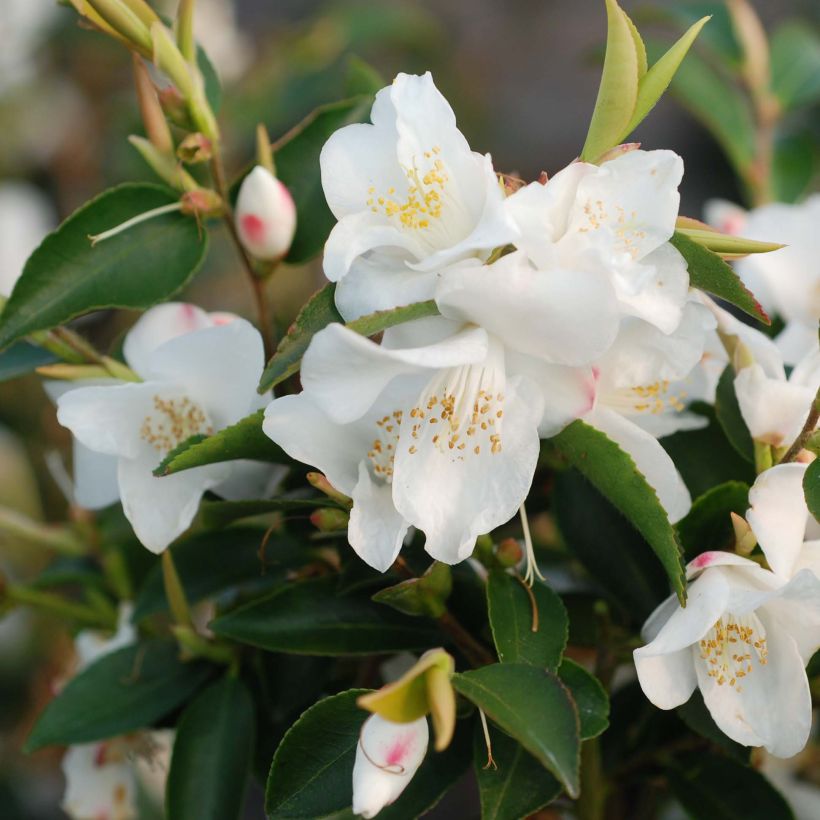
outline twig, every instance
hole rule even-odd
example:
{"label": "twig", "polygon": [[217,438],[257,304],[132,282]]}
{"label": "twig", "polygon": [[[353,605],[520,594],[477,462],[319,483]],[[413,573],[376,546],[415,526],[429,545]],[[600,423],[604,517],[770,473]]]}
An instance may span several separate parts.
{"label": "twig", "polygon": [[814,431],[820,419],[820,388],[812,402],[806,422],[795,440],[778,463],[781,464],[788,463],[795,460]]}

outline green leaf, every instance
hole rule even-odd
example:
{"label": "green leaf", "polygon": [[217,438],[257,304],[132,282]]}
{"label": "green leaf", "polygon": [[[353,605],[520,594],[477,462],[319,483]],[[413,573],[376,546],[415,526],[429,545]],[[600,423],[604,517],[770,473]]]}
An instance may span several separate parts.
{"label": "green leaf", "polygon": [[219,528],[241,519],[277,512],[300,512],[307,515],[320,508],[345,509],[324,495],[317,495],[313,497],[293,497],[285,495],[277,498],[240,501],[204,501],[200,509],[202,523],[209,528]]}
{"label": "green leaf", "polygon": [[600,86],[581,159],[592,162],[618,143],[620,137],[626,130],[632,118],[638,96],[639,70],[639,58],[632,22],[614,0],[605,0],[608,20],[606,52]]}
{"label": "green leaf", "polygon": [[563,456],[592,482],[607,499],[624,514],[648,542],[660,560],[679,599],[685,602],[686,590],[680,545],[667,515],[656,494],[630,456],[604,434],[580,420],[576,420],[557,436],[551,440]]}
{"label": "green leaf", "polygon": [[241,817],[246,783],[250,766],[255,726],[254,706],[250,695],[243,683],[235,677],[226,677],[205,689],[185,710],[178,725],[167,783],[166,806],[168,820],[228,820]]}
{"label": "green leaf", "polygon": [[273,758],[266,788],[265,807],[269,820],[317,820],[348,808],[352,801],[352,771],[361,727],[368,715],[356,705],[357,698],[369,690],[358,689],[348,691],[323,699],[306,710],[285,734]]}
{"label": "green leaf", "polygon": [[437,619],[446,613],[445,602],[452,592],[452,573],[449,565],[436,561],[427,569],[423,575],[405,580],[398,584],[381,589],[372,596],[372,601],[389,606],[398,611],[413,616],[425,615]]}
{"label": "green leaf", "polygon": [[494,664],[475,670],[454,675],[452,681],[454,688],[484,711],[486,715],[504,731],[515,739],[561,782],[571,797],[577,797],[579,790],[579,757],[580,749],[578,716],[575,705],[565,687],[553,673],[525,664]]}
{"label": "green leaf", "polygon": [[425,649],[435,645],[441,639],[436,630],[423,620],[402,615],[367,599],[335,595],[335,578],[326,577],[313,580],[291,583],[263,598],[251,602],[217,618],[209,627],[217,634],[271,651],[299,654],[340,656]]}
{"label": "green leaf", "polygon": [[[531,600],[521,582],[502,570],[492,570],[489,575],[487,586],[487,598],[490,623],[499,660],[505,663],[527,663],[542,668],[557,669],[567,642],[568,630],[568,620],[566,611],[558,595],[547,585],[536,581],[530,589],[538,612],[535,620]],[[538,630],[532,631],[535,623]]]}
{"label": "green leaf", "polygon": [[560,679],[569,690],[576,705],[578,712],[580,725],[580,736],[583,741],[599,736],[609,727],[609,702],[606,691],[598,679],[577,663],[568,658],[564,658],[558,670],[558,675]]}
{"label": "green leaf", "polygon": [[[314,335],[329,324],[343,321],[335,306],[334,299],[335,285],[329,284],[316,293],[305,305],[286,335],[280,342],[274,355],[269,362],[262,376],[258,391],[263,392],[271,388],[299,370],[302,358]],[[374,312],[346,324],[347,327],[364,336],[372,336],[386,329],[402,323],[440,314],[433,300],[429,300],[387,310]]]}
{"label": "green leaf", "polygon": [[[606,593],[611,604],[619,609],[621,615],[638,627],[667,595],[667,587],[664,570],[639,532],[576,470],[568,470],[556,475],[553,502],[559,530],[570,551],[581,561],[588,572]],[[582,627],[582,613],[570,611],[571,630]],[[594,629],[595,621],[590,613],[591,625]]]}
{"label": "green leaf", "polygon": [[735,372],[731,365],[727,365],[720,377],[716,391],[714,406],[716,417],[728,440],[739,455],[749,462],[755,464],[754,443],[740,409],[734,386]]}
{"label": "green leaf", "polygon": [[804,23],[793,21],[780,26],[775,32],[770,44],[771,54],[772,89],[775,95],[786,109],[812,104],[820,100],[820,37],[815,29]]}
{"label": "green leaf", "polygon": [[8,381],[33,372],[36,368],[59,361],[58,357],[44,349],[25,341],[21,341],[0,353],[0,382]]}
{"label": "green leaf", "polygon": [[263,432],[262,425],[265,411],[260,409],[230,426],[210,436],[194,436],[183,442],[169,453],[154,471],[154,475],[159,476],[169,475],[200,466],[239,459],[249,459],[283,464],[290,463],[288,456]]}
{"label": "green leaf", "polygon": [[[663,56],[658,59],[640,80],[634,112],[632,118],[617,142],[622,142],[643,120],[656,104],[671,82],[681,63],[709,17],[703,17],[689,28],[686,32]],[[644,51],[644,62],[646,56]]]}
{"label": "green leaf", "polygon": [[197,48],[197,63],[204,82],[206,98],[214,114],[218,113],[221,106],[222,98],[222,91],[220,79],[210,59],[204,49],[200,45]]}
{"label": "green leaf", "polygon": [[[263,580],[265,575],[279,568],[289,567],[306,558],[307,552],[283,536],[275,534],[265,541],[267,533],[265,528],[247,526],[232,528],[223,532],[204,531],[188,536],[174,543],[172,549],[174,564],[190,603],[196,603],[215,594],[242,584]],[[138,622],[147,616],[168,610],[160,562],[156,562],[140,590],[135,603],[133,621]],[[264,556],[260,555],[260,548],[265,543]]]}
{"label": "green leaf", "polygon": [[677,231],[669,242],[681,253],[686,261],[690,277],[690,285],[720,298],[736,306],[757,320],[770,324],[770,319],[753,294],[748,290],[734,271],[722,258]]}
{"label": "green leaf", "polygon": [[198,661],[181,663],[176,643],[157,639],[129,646],[104,656],[72,679],[43,712],[28,739],[26,749],[31,752],[48,745],[67,745],[89,742],[121,735],[151,725],[187,701],[211,674],[211,666]]}
{"label": "green leaf", "polygon": [[748,820],[753,817],[768,820],[794,820],[794,816],[785,800],[760,772],[726,757],[700,753],[689,757],[668,771],[669,782],[673,793],[693,820]]}
{"label": "green leaf", "polygon": [[687,560],[692,559],[702,552],[731,548],[734,542],[734,531],[731,523],[730,512],[743,516],[748,508],[749,485],[743,482],[731,481],[712,488],[695,500],[690,511],[676,526]]}
{"label": "green leaf", "polygon": [[496,766],[486,766],[487,754],[483,733],[477,729],[474,744],[474,763],[476,778],[478,782],[482,820],[522,820],[532,815],[555,799],[562,791],[561,785],[536,759],[511,737],[499,732],[493,732],[491,736],[493,758]]}
{"label": "green leaf", "polygon": [[352,97],[360,95],[374,96],[380,90],[388,84],[379,71],[356,55],[351,55],[348,60],[347,73],[345,80],[345,93]]}
{"label": "green leaf", "polygon": [[0,318],[0,349],[34,331],[52,328],[82,314],[101,308],[146,308],[173,295],[191,278],[204,259],[208,243],[207,234],[194,219],[177,212],[162,215],[132,227],[92,248],[88,237],[114,227],[143,212],[178,201],[177,193],[157,185],[141,183],[120,185],[98,196],[73,214],[35,250],[29,259]]}
{"label": "green leaf", "polygon": [[804,475],[803,482],[804,493],[807,505],[812,515],[820,522],[820,459],[815,459],[808,467]]}
{"label": "green leaf", "polygon": [[802,132],[789,135],[778,135],[776,140],[772,165],[772,180],[774,199],[779,202],[793,203],[799,201],[807,192],[817,172],[820,161],[820,151],[816,139],[811,133]]}
{"label": "green leaf", "polygon": [[274,145],[274,160],[278,177],[288,188],[295,202],[297,211],[297,227],[293,242],[285,261],[292,264],[300,264],[315,256],[322,248],[336,220],[326,204],[321,184],[319,155],[326,141],[336,130],[349,124],[368,121],[373,99],[369,94],[320,107],[285,137],[286,141],[280,146]]}

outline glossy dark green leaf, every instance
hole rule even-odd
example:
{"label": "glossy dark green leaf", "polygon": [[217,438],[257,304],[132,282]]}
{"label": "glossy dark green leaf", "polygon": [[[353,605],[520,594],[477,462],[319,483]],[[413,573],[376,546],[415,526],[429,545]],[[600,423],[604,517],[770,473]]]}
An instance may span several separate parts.
{"label": "glossy dark green leaf", "polygon": [[820,36],[816,29],[805,23],[794,21],[780,26],[775,32],[771,41],[771,56],[772,90],[784,107],[788,109],[817,102],[820,98]]}
{"label": "glossy dark green leaf", "polygon": [[776,139],[772,164],[772,183],[774,199],[779,202],[793,203],[800,201],[809,189],[820,165],[820,147],[815,137],[809,132],[800,132],[795,134],[781,135]]}
{"label": "glossy dark green leaf", "polygon": [[129,646],[104,656],[72,679],[43,712],[28,739],[26,747],[29,752],[48,745],[66,745],[89,742],[124,734],[151,725],[186,701],[207,680],[213,668],[199,661],[181,663],[177,643],[156,639]]}
{"label": "glossy dark green leaf", "polygon": [[44,349],[25,341],[21,341],[0,353],[0,382],[11,380],[32,372],[39,367],[59,361],[58,357]]}
{"label": "glossy dark green leaf", "polygon": [[727,482],[711,489],[695,500],[690,511],[676,526],[687,560],[691,560],[702,552],[732,548],[734,543],[734,532],[731,521],[730,512],[743,516],[748,508],[748,499],[749,485],[743,482]]}
{"label": "glossy dark green leaf", "polygon": [[281,496],[276,498],[240,501],[204,501],[200,507],[201,520],[205,526],[214,528],[223,527],[235,521],[243,519],[276,512],[298,513],[306,516],[320,508],[344,509],[322,494],[314,497],[293,496]]}
{"label": "glossy dark green leaf", "polygon": [[754,463],[754,444],[750,433],[741,413],[734,386],[735,372],[731,365],[727,365],[721,376],[717,387],[715,399],[715,414],[729,441],[738,453],[750,463]]}
{"label": "glossy dark green leaf", "polygon": [[487,752],[483,732],[477,727],[474,744],[474,763],[476,778],[478,782],[482,820],[523,820],[533,814],[556,798],[562,791],[561,785],[543,765],[517,742],[502,732],[490,730],[494,765],[487,765]]}
{"label": "glossy dark green leaf", "polygon": [[[286,537],[276,534],[271,535],[262,527],[240,526],[221,531],[203,531],[183,538],[172,545],[174,563],[189,602],[195,603],[224,590],[263,579],[266,574],[293,565],[306,557],[307,551]],[[156,562],[137,596],[133,617],[135,622],[168,608],[160,562]],[[264,556],[260,554],[260,547],[265,544]]]}
{"label": "glossy dark green leaf", "polygon": [[373,101],[371,96],[363,95],[347,100],[323,106],[315,111],[288,135],[285,142],[275,149],[274,159],[278,176],[289,189],[297,208],[297,230],[286,261],[293,264],[303,263],[318,253],[322,248],[335,222],[326,202],[321,184],[319,156],[322,148],[329,137],[337,130],[345,125],[367,121]]}
{"label": "glossy dark green leaf", "polygon": [[356,699],[368,690],[359,689],[348,691],[323,699],[306,710],[285,734],[274,756],[267,783],[265,803],[268,820],[316,820],[347,809],[352,803],[352,773],[360,729],[369,714],[356,705]]}
{"label": "glossy dark green leaf", "polygon": [[558,667],[566,644],[568,632],[568,620],[566,611],[558,595],[544,583],[536,581],[531,589],[537,611],[534,616],[532,602],[521,582],[511,575],[500,570],[492,570],[489,575],[487,586],[487,600],[490,623],[499,660],[505,663],[528,663],[538,667],[554,670]]}
{"label": "glossy dark green leaf", "polygon": [[168,454],[154,471],[155,476],[163,476],[205,465],[240,459],[247,459],[280,463],[290,463],[290,458],[261,430],[265,410],[259,410],[242,419],[238,422],[210,436],[196,436],[184,442]]}
{"label": "glossy dark green leaf", "polygon": [[803,479],[803,486],[806,502],[809,510],[816,519],[820,522],[820,459],[816,459],[808,467]]}
{"label": "glossy dark green leaf", "polygon": [[655,491],[648,483],[629,455],[603,433],[577,419],[551,441],[569,462],[588,478],[607,499],[626,516],[647,541],[661,562],[678,597],[684,602],[686,595],[682,558],[677,536]]}
{"label": "glossy dark green leaf", "polygon": [[578,710],[580,726],[580,736],[582,740],[590,739],[598,736],[608,728],[609,702],[606,692],[599,680],[580,665],[568,658],[564,658],[558,670],[558,676],[570,692]]}
{"label": "glossy dark green leaf", "polygon": [[335,578],[327,577],[313,580],[292,583],[263,598],[251,602],[217,618],[210,626],[217,634],[271,651],[299,654],[339,656],[427,649],[442,641],[437,631],[423,619],[406,616],[364,598],[335,595]]}
{"label": "glossy dark green leaf", "polygon": [[[280,342],[274,355],[268,363],[261,380],[259,390],[264,392],[299,370],[302,358],[314,335],[329,324],[343,321],[335,306],[334,299],[335,285],[329,284],[316,293],[305,305],[286,335]],[[346,326],[364,336],[372,336],[390,327],[412,320],[438,315],[438,309],[432,299],[388,310],[378,311],[350,322]]]}
{"label": "glossy dark green leaf", "polygon": [[693,820],[794,820],[794,816],[785,800],[780,794],[759,771],[728,758],[706,754],[691,755],[667,772],[673,793]]}
{"label": "glossy dark green leaf", "polygon": [[177,193],[152,183],[122,184],[96,197],[73,214],[35,250],[29,259],[0,317],[0,349],[33,331],[51,328],[82,314],[101,308],[146,308],[171,296],[182,288],[200,266],[207,249],[207,234],[194,219],[176,212],[162,215],[134,226],[92,247],[88,237],[105,231],[149,210],[176,202]]}
{"label": "glossy dark green leaf", "polygon": [[495,664],[452,676],[452,683],[456,690],[481,709],[500,728],[516,740],[559,780],[571,796],[577,796],[579,788],[579,720],[575,705],[566,688],[553,673],[525,664]]}
{"label": "glossy dark green leaf", "polygon": [[[576,470],[569,470],[556,475],[553,499],[558,526],[567,546],[606,593],[611,604],[618,608],[622,616],[630,619],[637,629],[668,593],[665,572],[641,534]],[[582,622],[579,614],[570,611],[571,628],[577,630]]]}
{"label": "glossy dark green leaf", "polygon": [[731,303],[759,321],[770,324],[770,319],[754,295],[746,287],[731,267],[718,255],[676,231],[670,242],[681,254],[687,262],[690,279],[690,285]]}
{"label": "glossy dark green leaf", "polygon": [[227,677],[210,685],[185,709],[177,728],[166,791],[166,807],[168,820],[236,820],[241,817],[246,783],[249,771],[255,726],[254,704],[245,686],[238,678]]}

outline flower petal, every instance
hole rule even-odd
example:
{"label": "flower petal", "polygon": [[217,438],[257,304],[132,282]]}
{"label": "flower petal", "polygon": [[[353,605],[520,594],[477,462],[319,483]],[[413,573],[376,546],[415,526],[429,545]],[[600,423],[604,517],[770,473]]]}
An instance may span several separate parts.
{"label": "flower petal", "polygon": [[132,764],[126,756],[121,754],[116,755],[117,760],[105,760],[105,750],[110,741],[72,746],[66,751],[62,761],[62,769],[67,783],[61,806],[71,818],[109,818],[124,817],[129,818],[137,816],[136,793],[136,781]]}
{"label": "flower petal", "polygon": [[102,509],[118,501],[120,496],[117,481],[117,457],[96,452],[75,439],[73,450],[74,498],[78,505],[87,509],[96,510]]}
{"label": "flower petal", "polygon": [[810,551],[814,553],[810,558],[810,566],[800,569],[789,582],[765,602],[765,611],[776,619],[778,623],[794,640],[804,664],[808,663],[811,658],[820,648],[820,579],[813,569],[819,566],[820,552],[816,541]]}
{"label": "flower petal", "polygon": [[639,655],[639,650],[634,651],[634,660],[640,686],[649,701],[658,708],[666,710],[675,708],[688,701],[697,685],[697,678],[692,656],[692,650],[688,647],[677,651],[656,655]]}

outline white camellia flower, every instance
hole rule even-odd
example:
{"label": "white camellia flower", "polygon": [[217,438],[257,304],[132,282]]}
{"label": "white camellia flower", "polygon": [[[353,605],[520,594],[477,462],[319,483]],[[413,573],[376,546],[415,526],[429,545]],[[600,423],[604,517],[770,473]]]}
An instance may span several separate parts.
{"label": "white camellia flower", "polygon": [[581,162],[572,163],[544,184],[534,181],[507,198],[506,205],[520,232],[514,243],[526,252],[538,270],[557,269],[569,277],[605,276],[615,294],[622,313],[644,319],[666,333],[673,332],[681,320],[689,289],[689,277],[685,260],[668,241],[673,235],[679,207],[678,187],[683,173],[683,162],[679,156],[667,150],[645,151],[633,150],[599,166]]}
{"label": "white camellia flower", "polygon": [[[386,330],[381,346],[340,325],[332,325],[315,335],[302,363],[302,394],[275,399],[267,409],[263,430],[292,457],[320,468],[336,488],[354,499],[348,533],[351,545],[366,562],[383,572],[393,563],[410,524],[426,533],[426,550],[438,560],[453,564],[471,555],[476,538],[510,519],[520,507],[530,487],[539,451],[539,427],[545,436],[556,433],[586,408],[589,398],[584,372],[549,365],[506,350],[501,340],[480,328],[435,317]],[[543,378],[560,372],[552,402],[545,408]],[[536,385],[532,374],[543,380]]]}
{"label": "white camellia flower", "polygon": [[431,298],[438,272],[450,264],[473,256],[485,262],[494,248],[511,243],[516,233],[504,206],[505,195],[488,156],[474,153],[457,127],[453,109],[438,91],[429,72],[421,76],[399,74],[392,84],[377,93],[371,114],[372,124],[352,124],[335,132],[323,148],[320,159],[323,189],[330,209],[338,220],[325,246],[324,272],[331,281],[337,282],[336,303],[346,321],[370,312]]}
{"label": "white camellia flower", "polygon": [[50,201],[36,188],[26,183],[18,182],[5,182],[0,185],[0,297],[9,297],[24,268],[25,263],[32,252],[56,223],[56,216]]}
{"label": "white camellia flower", "polygon": [[257,165],[242,181],[236,203],[235,216],[236,229],[244,247],[251,255],[260,260],[271,261],[282,258],[290,249],[296,229],[296,208],[288,188],[264,167]]}
{"label": "white camellia flower", "polygon": [[[231,480],[242,480],[248,471],[260,472],[259,465],[242,461],[205,466],[158,479],[151,473],[167,453],[194,434],[210,434],[236,422],[267,401],[255,391],[265,361],[260,335],[247,321],[225,314],[208,314],[192,305],[168,303],[147,311],[127,335],[123,350],[128,365],[145,381],[124,383],[113,380],[108,384],[78,385],[57,397],[59,422],[70,429],[79,443],[94,455],[88,465],[89,453],[79,449],[79,466],[92,474],[78,481],[78,487],[86,486],[88,496],[107,504],[115,499],[115,490],[139,540],[152,551],[161,552],[190,525],[205,490],[212,490],[231,498]],[[116,484],[109,481],[112,462],[116,464]]]}
{"label": "white camellia flower", "polygon": [[741,234],[750,239],[782,243],[786,246],[770,253],[753,254],[734,263],[736,270],[767,311],[778,314],[787,324],[776,340],[787,364],[794,364],[818,346],[817,325],[820,315],[820,268],[817,263],[820,252],[820,194],[814,194],[800,204],[770,203],[747,212],[737,206],[718,200],[707,204],[706,220],[726,233]]}
{"label": "white camellia flower", "polygon": [[651,702],[662,709],[672,709],[685,703],[697,686],[715,723],[728,737],[745,746],[763,746],[776,757],[789,757],[800,751],[807,742],[812,722],[812,705],[805,665],[820,645],[820,578],[805,568],[787,581],[750,560],[725,552],[705,552],[686,567],[689,581],[687,605],[682,609],[674,595],[661,604],[644,625],[643,634],[648,643],[633,652],[640,685]]}
{"label": "white camellia flower", "polygon": [[373,818],[385,807],[395,802],[407,786],[423,761],[428,747],[429,733],[426,717],[409,723],[394,723],[374,714],[366,720],[361,730],[353,771],[353,813],[366,818]]}

